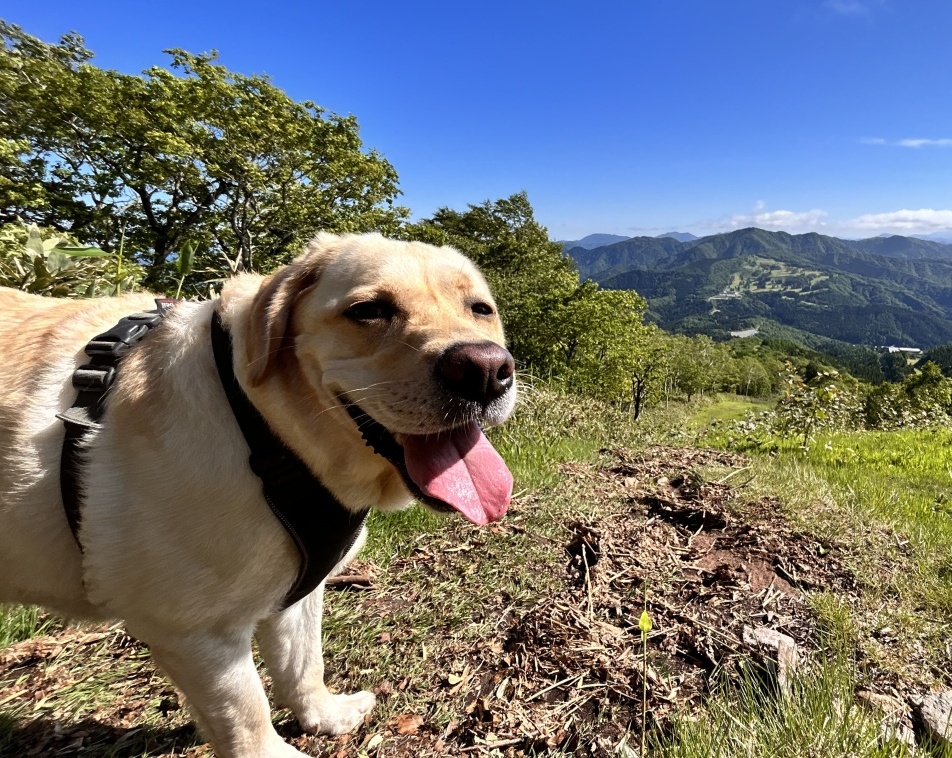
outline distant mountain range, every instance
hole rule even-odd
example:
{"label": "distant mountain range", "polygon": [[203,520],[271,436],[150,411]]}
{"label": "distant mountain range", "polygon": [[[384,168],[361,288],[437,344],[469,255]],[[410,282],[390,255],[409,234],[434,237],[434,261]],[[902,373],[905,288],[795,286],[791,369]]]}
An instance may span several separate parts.
{"label": "distant mountain range", "polygon": [[[587,236],[579,240],[571,241],[560,241],[566,251],[578,247],[585,249],[593,249],[598,247],[605,246],[631,239],[632,238],[619,235],[595,233]],[[658,236],[658,238],[672,238],[681,242],[685,242],[699,239],[694,235],[689,233],[677,232],[672,231]]]}
{"label": "distant mountain range", "polygon": [[943,230],[927,235],[909,235],[912,237],[919,239],[948,243],[952,243],[952,230]]}
{"label": "distant mountain range", "polygon": [[581,239],[573,241],[560,241],[566,251],[575,248],[591,249],[609,245],[629,239],[629,237],[611,234],[591,234]]}
{"label": "distant mountain range", "polygon": [[850,241],[813,233],[797,235],[751,228],[701,238],[673,233],[656,237],[635,237],[589,248],[578,245],[567,249],[583,277],[593,279],[606,288],[635,290],[649,301],[649,315],[667,330],[727,337],[731,331],[759,328],[769,331],[781,328],[853,344],[929,347],[952,342],[952,244],[912,237],[892,236]]}

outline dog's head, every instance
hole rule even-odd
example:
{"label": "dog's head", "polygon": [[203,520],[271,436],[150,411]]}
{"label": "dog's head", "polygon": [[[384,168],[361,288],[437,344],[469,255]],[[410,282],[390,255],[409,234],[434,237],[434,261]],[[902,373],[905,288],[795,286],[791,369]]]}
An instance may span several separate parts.
{"label": "dog's head", "polygon": [[481,431],[482,426],[500,424],[512,413],[517,393],[513,358],[505,348],[503,331],[494,300],[483,277],[469,260],[451,248],[387,240],[378,235],[346,236],[319,235],[301,257],[266,280],[254,299],[247,345],[248,378],[253,386],[267,382],[286,360],[295,360],[310,387],[334,403],[354,405],[385,429],[402,448],[408,474],[431,502],[449,504],[475,523],[484,523],[501,516],[509,502],[512,477]]}

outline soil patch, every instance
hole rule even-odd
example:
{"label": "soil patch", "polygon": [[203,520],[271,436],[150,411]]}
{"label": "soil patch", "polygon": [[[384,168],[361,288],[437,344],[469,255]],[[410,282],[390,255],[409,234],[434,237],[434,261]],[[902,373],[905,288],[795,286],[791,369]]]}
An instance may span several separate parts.
{"label": "soil patch", "polygon": [[[804,648],[815,646],[815,623],[804,600],[804,591],[822,588],[845,594],[859,591],[836,548],[792,528],[780,515],[779,503],[768,499],[741,505],[729,481],[741,477],[727,476],[718,482],[705,481],[698,468],[716,465],[741,473],[747,462],[738,456],[710,450],[655,448],[636,455],[619,452],[617,462],[588,474],[613,485],[626,507],[595,523],[571,523],[565,547],[565,594],[544,602],[511,623],[502,638],[502,650],[494,662],[482,660],[485,671],[470,717],[453,733],[461,746],[515,741],[511,753],[557,748],[607,757],[628,732],[640,734],[643,684],[647,677],[648,728],[667,730],[675,713],[687,713],[701,704],[715,682],[734,673],[748,653],[742,641],[742,626],[768,626],[794,638]],[[638,619],[646,606],[652,622],[645,665]]]}

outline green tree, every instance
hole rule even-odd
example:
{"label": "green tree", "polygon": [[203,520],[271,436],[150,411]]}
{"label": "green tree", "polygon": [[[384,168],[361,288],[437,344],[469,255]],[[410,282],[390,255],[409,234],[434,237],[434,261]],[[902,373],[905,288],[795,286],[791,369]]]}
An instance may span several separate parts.
{"label": "green tree", "polygon": [[756,357],[748,356],[736,360],[737,372],[737,381],[736,390],[738,394],[749,396],[764,397],[770,394],[772,390],[771,378],[764,363]]}
{"label": "green tree", "polygon": [[563,254],[561,245],[550,241],[546,229],[535,220],[534,213],[525,191],[506,198],[470,206],[463,212],[441,207],[431,218],[409,226],[403,232],[405,236],[437,244],[452,245],[463,252],[482,268],[496,295],[512,352],[521,361],[529,365],[538,374],[547,375],[558,370],[563,361],[559,354],[561,350],[554,319],[579,288],[578,275],[571,260]]}
{"label": "green tree", "polygon": [[265,77],[233,73],[215,62],[215,54],[197,55],[171,49],[171,70],[155,66],[137,77],[95,67],[80,37],[68,34],[57,45],[42,42],[12,25],[0,21],[0,214],[31,220],[113,251],[124,235],[128,247],[139,252],[149,287],[170,284],[173,260],[187,243],[198,246],[197,267],[220,271],[272,267],[287,259],[314,231],[394,230],[406,213],[394,204],[398,178],[392,166],[374,151],[363,151],[355,118],[333,115],[311,102],[295,102]]}
{"label": "green tree", "polygon": [[921,368],[931,361],[937,365],[946,377],[952,377],[952,343],[930,349],[917,363],[916,367]]}
{"label": "green tree", "polygon": [[560,307],[552,314],[549,331],[558,347],[559,362],[555,371],[572,387],[591,395],[611,401],[631,400],[634,410],[639,411],[647,392],[649,346],[654,332],[643,324],[645,301],[634,292],[617,290],[601,290],[591,282],[586,282]]}
{"label": "green tree", "polygon": [[932,362],[927,362],[920,371],[908,377],[903,383],[903,394],[907,399],[911,412],[919,424],[927,425],[946,422],[952,406],[952,381],[945,377],[938,366]]}
{"label": "green tree", "polygon": [[799,434],[803,436],[803,445],[807,444],[811,435],[822,430],[852,428],[863,410],[862,402],[849,378],[840,376],[835,370],[822,371],[808,380],[803,379],[789,367],[785,380],[787,385],[784,395],[778,402],[775,420],[776,431],[782,434]]}
{"label": "green tree", "polygon": [[914,373],[914,369],[908,362],[905,354],[901,352],[884,353],[880,358],[882,372],[886,381],[891,382],[901,382],[907,377]]}

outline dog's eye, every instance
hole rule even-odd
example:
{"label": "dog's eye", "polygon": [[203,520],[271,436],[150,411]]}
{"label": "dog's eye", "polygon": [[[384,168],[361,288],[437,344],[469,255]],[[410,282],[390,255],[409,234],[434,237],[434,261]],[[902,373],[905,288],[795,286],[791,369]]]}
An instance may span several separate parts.
{"label": "dog's eye", "polygon": [[490,316],[494,315],[494,310],[489,304],[482,302],[475,302],[471,307],[473,313],[477,315],[486,316]]}
{"label": "dog's eye", "polygon": [[344,314],[349,319],[360,322],[378,321],[383,320],[388,321],[392,319],[395,313],[395,307],[391,303],[381,300],[374,300],[356,303],[346,310]]}

